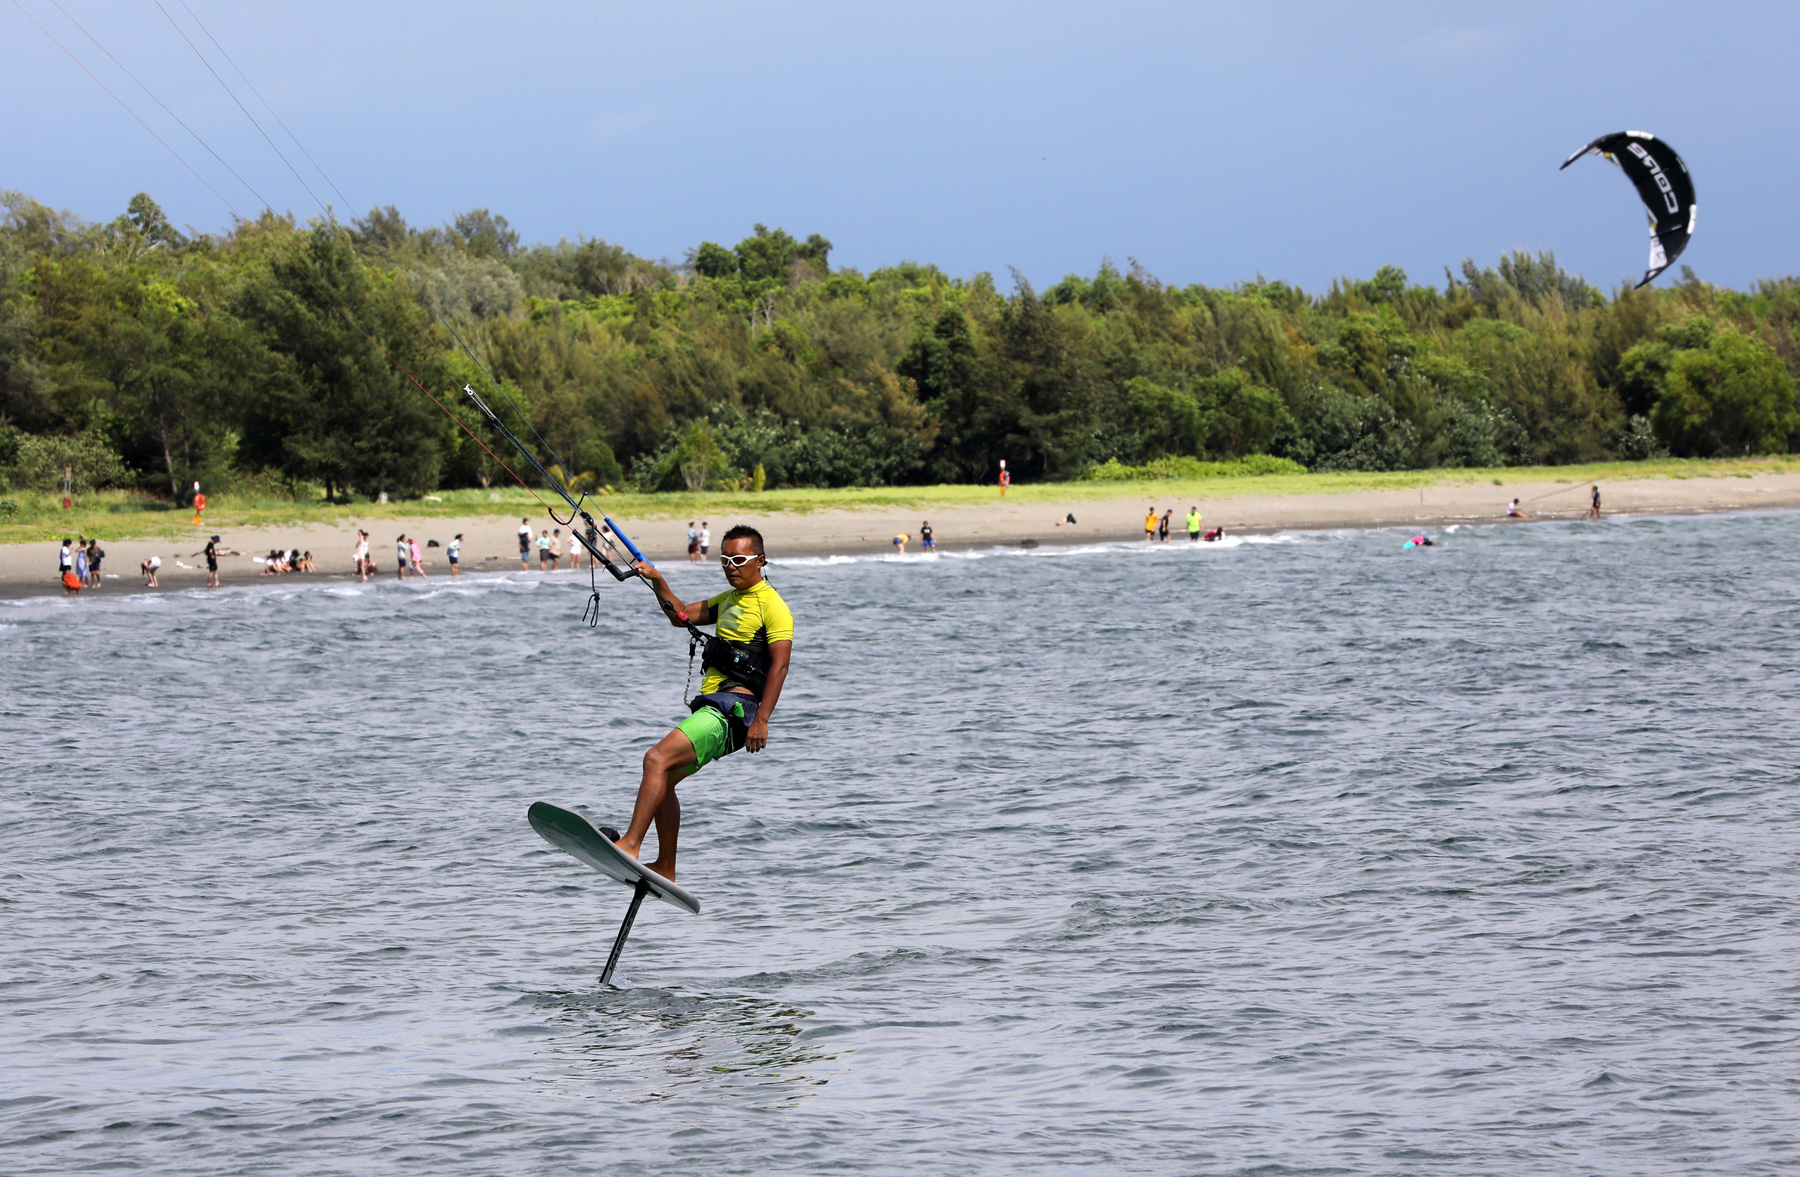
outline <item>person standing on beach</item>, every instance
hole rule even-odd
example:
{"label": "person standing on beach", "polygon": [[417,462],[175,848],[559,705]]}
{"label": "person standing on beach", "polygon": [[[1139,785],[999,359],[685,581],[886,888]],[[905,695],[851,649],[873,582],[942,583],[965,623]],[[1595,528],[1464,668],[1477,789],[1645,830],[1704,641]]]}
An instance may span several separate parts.
{"label": "person standing on beach", "polygon": [[1191,542],[1198,542],[1202,531],[1202,517],[1196,505],[1191,507],[1186,519],[1186,526]]}
{"label": "person standing on beach", "polygon": [[217,545],[220,537],[211,536],[208,541],[204,550],[207,568],[207,588],[213,588],[220,587],[218,572]]}
{"label": "person standing on beach", "polygon": [[1011,476],[1007,469],[1005,460],[999,460],[999,489],[1001,497],[1004,497],[1011,481]]}
{"label": "person standing on beach", "polygon": [[522,571],[529,571],[529,561],[532,538],[532,531],[528,518],[522,518],[518,533],[518,542]]}
{"label": "person standing on beach", "polygon": [[541,530],[536,542],[538,560],[540,573],[549,571],[550,535],[548,529]]}
{"label": "person standing on beach", "polygon": [[1592,486],[1590,507],[1586,515],[1587,519],[1597,520],[1601,518],[1601,494],[1597,485]]}
{"label": "person standing on beach", "polygon": [[1157,523],[1159,517],[1153,506],[1149,506],[1145,521],[1145,541],[1149,542],[1154,540]]}
{"label": "person standing on beach", "polygon": [[922,522],[919,533],[923,552],[935,552],[934,534],[928,520]]}
{"label": "person standing on beach", "polygon": [[686,534],[688,559],[690,563],[700,563],[700,558],[698,548],[698,534],[694,525],[694,521],[688,521]]}
{"label": "person standing on beach", "polygon": [[1160,542],[1167,543],[1169,536],[1173,511],[1171,507],[1161,515],[1158,527],[1158,535]]}
{"label": "person standing on beach", "polygon": [[575,530],[572,526],[569,544],[569,554],[572,571],[578,571],[581,566],[582,546]]}
{"label": "person standing on beach", "polygon": [[396,539],[397,578],[403,580],[407,577],[410,560],[410,548],[406,541],[406,537],[402,535]]}
{"label": "person standing on beach", "polygon": [[59,579],[68,576],[73,570],[72,538],[64,537],[59,555]]}
{"label": "person standing on beach", "polygon": [[353,549],[353,559],[358,574],[362,582],[367,582],[372,570],[372,563],[369,556],[369,535],[367,531],[359,529],[357,541]]}
{"label": "person standing on beach", "polygon": [[562,552],[562,545],[560,528],[556,528],[553,532],[549,549],[550,567],[551,572],[557,572]]}
{"label": "person standing on beach", "polygon": [[101,563],[105,553],[100,547],[97,538],[90,538],[88,547],[90,587],[101,587]]}
{"label": "person standing on beach", "polygon": [[78,587],[86,587],[88,579],[88,558],[85,544],[77,543],[74,554],[74,573]]}
{"label": "person standing on beach", "polygon": [[416,536],[408,539],[411,569],[412,573],[422,579],[429,579],[423,568],[423,552]]}
{"label": "person standing on beach", "polygon": [[710,530],[708,521],[702,521],[699,536],[699,548],[702,562],[704,563],[710,549]]}
{"label": "person standing on beach", "polygon": [[463,536],[458,532],[447,547],[447,556],[452,577],[455,578],[459,576],[459,570],[460,550]]}

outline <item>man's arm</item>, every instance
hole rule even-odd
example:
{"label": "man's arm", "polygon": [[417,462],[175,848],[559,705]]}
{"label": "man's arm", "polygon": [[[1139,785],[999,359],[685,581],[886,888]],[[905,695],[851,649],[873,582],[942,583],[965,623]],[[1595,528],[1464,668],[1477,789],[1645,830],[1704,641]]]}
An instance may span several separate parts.
{"label": "man's arm", "polygon": [[747,731],[746,748],[751,753],[762,751],[767,742],[768,720],[776,705],[788,671],[792,644],[791,640],[782,640],[769,643],[770,666],[756,718]]}
{"label": "man's arm", "polygon": [[648,563],[639,562],[631,565],[651,585],[672,625],[680,628],[686,624],[702,625],[711,624],[713,620],[711,608],[705,600],[691,604],[683,603],[674,593],[661,573]]}

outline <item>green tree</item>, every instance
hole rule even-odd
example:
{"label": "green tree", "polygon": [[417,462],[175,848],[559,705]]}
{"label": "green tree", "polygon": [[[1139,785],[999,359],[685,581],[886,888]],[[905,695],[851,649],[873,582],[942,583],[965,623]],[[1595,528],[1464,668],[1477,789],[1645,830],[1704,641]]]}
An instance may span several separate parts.
{"label": "green tree", "polygon": [[446,439],[446,418],[396,367],[420,372],[427,358],[418,347],[425,331],[424,316],[400,274],[378,272],[360,263],[348,231],[322,222],[288,242],[240,290],[236,310],[255,327],[272,362],[246,384],[244,456],[249,462],[281,471],[291,478],[322,483],[332,498],[344,493],[414,497],[436,486]]}
{"label": "green tree", "polygon": [[1670,362],[1662,390],[1650,417],[1657,434],[1677,455],[1692,456],[1785,452],[1800,421],[1795,405],[1796,383],[1770,347],[1729,328],[1713,332],[1705,347],[1678,349]]}

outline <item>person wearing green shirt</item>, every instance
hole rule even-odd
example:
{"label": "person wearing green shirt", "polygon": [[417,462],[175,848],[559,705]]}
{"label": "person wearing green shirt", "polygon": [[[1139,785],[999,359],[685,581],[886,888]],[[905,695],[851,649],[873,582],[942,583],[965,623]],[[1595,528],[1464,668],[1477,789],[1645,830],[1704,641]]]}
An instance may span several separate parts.
{"label": "person wearing green shirt", "polygon": [[1201,538],[1202,526],[1202,517],[1196,506],[1192,506],[1186,517],[1186,526],[1191,542],[1197,541]]}

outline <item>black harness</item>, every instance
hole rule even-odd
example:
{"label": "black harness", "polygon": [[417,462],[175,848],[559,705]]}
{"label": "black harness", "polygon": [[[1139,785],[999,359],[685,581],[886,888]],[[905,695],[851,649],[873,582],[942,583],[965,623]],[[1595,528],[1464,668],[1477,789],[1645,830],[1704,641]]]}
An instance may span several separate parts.
{"label": "black harness", "polygon": [[707,634],[690,626],[690,666],[696,649],[700,650],[702,668],[720,671],[727,680],[749,688],[759,700],[766,686],[771,664],[766,628],[759,628],[754,638],[747,642],[734,641]]}

